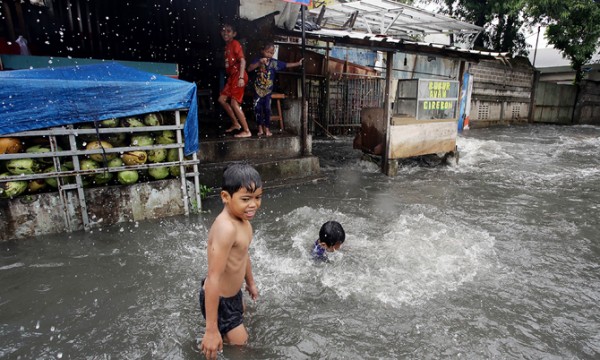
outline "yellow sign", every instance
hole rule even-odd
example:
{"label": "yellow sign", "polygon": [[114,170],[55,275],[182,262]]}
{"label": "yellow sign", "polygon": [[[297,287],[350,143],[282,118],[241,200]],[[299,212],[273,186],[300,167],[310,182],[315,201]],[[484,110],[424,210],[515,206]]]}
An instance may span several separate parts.
{"label": "yellow sign", "polygon": [[424,101],[423,104],[423,109],[426,110],[444,110],[453,109],[453,101]]}
{"label": "yellow sign", "polygon": [[310,4],[309,9],[318,8],[322,6],[328,6],[335,5],[335,1],[333,0],[313,0],[311,6]]}
{"label": "yellow sign", "polygon": [[429,92],[429,98],[447,98],[447,92],[450,88],[450,82],[440,81],[431,81],[428,88]]}

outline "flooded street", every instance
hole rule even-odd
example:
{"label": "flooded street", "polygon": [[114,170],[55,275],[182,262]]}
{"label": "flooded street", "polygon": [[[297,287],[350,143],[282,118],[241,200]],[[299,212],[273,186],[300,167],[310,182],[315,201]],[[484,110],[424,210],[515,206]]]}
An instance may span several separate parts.
{"label": "flooded street", "polygon": [[[403,162],[396,177],[387,177],[372,163],[361,159],[361,152],[352,149],[352,139],[316,140],[313,145],[314,154],[319,156],[325,180],[295,187],[266,190],[260,213],[253,222],[256,236],[251,248],[254,274],[261,296],[256,303],[249,302],[246,321],[251,341],[244,349],[225,347],[222,359],[485,359],[590,359],[600,357],[600,127],[524,126],[467,130],[458,138],[459,165],[429,167],[425,162]],[[0,359],[202,359],[195,347],[205,328],[196,293],[201,279],[206,273],[206,240],[209,227],[223,205],[216,197],[204,201],[204,214],[99,228],[87,233],[62,234],[0,244]],[[322,222],[337,219],[346,229],[346,243],[327,263],[314,263],[309,254]]]}

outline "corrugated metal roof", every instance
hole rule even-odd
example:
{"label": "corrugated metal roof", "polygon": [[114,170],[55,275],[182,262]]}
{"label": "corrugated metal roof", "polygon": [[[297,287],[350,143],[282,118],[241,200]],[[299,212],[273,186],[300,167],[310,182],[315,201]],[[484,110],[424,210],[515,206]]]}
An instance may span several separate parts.
{"label": "corrugated metal roof", "polygon": [[323,28],[338,29],[390,36],[414,40],[417,35],[444,34],[476,34],[482,31],[481,27],[445,16],[404,4],[388,0],[364,0],[341,3],[336,5],[312,9],[308,12],[318,19],[318,24]]}
{"label": "corrugated metal roof", "polygon": [[[505,60],[510,54],[489,51],[473,50],[460,48],[455,46],[424,42],[412,41],[391,37],[351,31],[324,29],[319,30],[305,31],[307,38],[331,42],[337,45],[342,46],[362,48],[367,48],[371,50],[388,51],[397,51],[409,53],[428,54],[452,58],[459,58],[470,61],[477,61],[481,59],[492,59]],[[288,35],[301,36],[301,30],[285,31],[282,28],[281,33]]]}

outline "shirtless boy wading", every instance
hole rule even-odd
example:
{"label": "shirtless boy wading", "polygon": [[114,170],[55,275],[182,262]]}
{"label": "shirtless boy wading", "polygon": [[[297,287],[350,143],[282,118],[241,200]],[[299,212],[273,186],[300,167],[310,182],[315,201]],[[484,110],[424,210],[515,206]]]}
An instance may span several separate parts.
{"label": "shirtless boy wading", "polygon": [[262,184],[259,174],[250,165],[233,164],[224,171],[221,197],[224,207],[213,223],[208,235],[207,253],[208,261],[208,273],[200,290],[200,305],[206,320],[206,331],[202,340],[201,349],[207,359],[215,359],[223,347],[223,342],[236,345],[241,345],[247,342],[248,334],[243,323],[244,308],[241,289],[245,280],[246,289],[253,300],[258,298],[258,290],[254,281],[248,251],[252,238],[253,229],[249,221],[253,219],[261,204]]}

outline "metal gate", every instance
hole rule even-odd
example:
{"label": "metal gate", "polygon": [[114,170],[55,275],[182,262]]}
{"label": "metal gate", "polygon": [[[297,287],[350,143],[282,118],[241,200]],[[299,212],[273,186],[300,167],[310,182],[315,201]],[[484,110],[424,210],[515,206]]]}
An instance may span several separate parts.
{"label": "metal gate", "polygon": [[538,82],[536,86],[533,112],[532,117],[532,122],[543,123],[572,124],[573,120],[573,111],[576,100],[576,86],[572,85],[550,83],[548,82]]}
{"label": "metal gate", "polygon": [[312,78],[307,82],[308,97],[308,119],[312,130],[315,135],[320,135],[321,133],[341,135],[355,132],[360,126],[360,110],[367,107],[382,107],[384,100],[385,79],[381,77],[365,76],[354,74],[344,74],[340,79]]}

